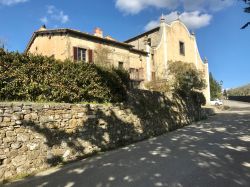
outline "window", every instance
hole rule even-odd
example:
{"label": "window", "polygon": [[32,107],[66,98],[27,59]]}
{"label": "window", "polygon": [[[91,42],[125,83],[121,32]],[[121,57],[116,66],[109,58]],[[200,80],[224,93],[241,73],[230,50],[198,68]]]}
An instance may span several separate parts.
{"label": "window", "polygon": [[150,39],[149,37],[147,42],[150,47],[152,45],[151,38]]}
{"label": "window", "polygon": [[133,68],[130,68],[129,70],[130,78],[131,80],[135,80],[139,81],[144,80],[144,69],[142,68],[137,69]]}
{"label": "window", "polygon": [[144,70],[145,69],[141,68],[139,70],[139,80],[144,80]]}
{"label": "window", "polygon": [[74,59],[75,61],[79,61],[86,62],[86,52],[87,50],[83,48],[74,47]]}
{"label": "window", "polygon": [[156,80],[156,76],[155,72],[151,72],[152,77],[152,81],[155,81]]}
{"label": "window", "polygon": [[132,68],[129,69],[130,79],[133,80],[138,80],[138,73],[135,71],[138,69]]}
{"label": "window", "polygon": [[118,69],[124,69],[124,63],[122,62],[118,62]]}
{"label": "window", "polygon": [[181,55],[185,55],[185,46],[184,42],[179,41],[181,42],[179,42],[180,53]]}
{"label": "window", "polygon": [[86,62],[86,49],[80,48],[78,48],[77,56],[77,60],[80,61]]}

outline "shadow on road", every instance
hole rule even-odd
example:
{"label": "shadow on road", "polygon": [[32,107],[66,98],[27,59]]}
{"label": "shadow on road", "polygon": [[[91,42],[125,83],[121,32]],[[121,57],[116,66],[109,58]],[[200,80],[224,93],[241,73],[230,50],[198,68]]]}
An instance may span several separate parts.
{"label": "shadow on road", "polygon": [[142,186],[174,186],[178,187],[187,186],[250,186],[250,113],[245,113],[239,114],[227,112],[213,117],[205,121],[178,130],[174,132],[117,150],[106,153],[100,156],[96,156],[61,168],[49,175],[42,175],[33,177],[25,181],[10,185],[11,186],[50,186],[52,187],[61,186],[74,187],[72,186],[102,187],[133,186],[137,187]]}

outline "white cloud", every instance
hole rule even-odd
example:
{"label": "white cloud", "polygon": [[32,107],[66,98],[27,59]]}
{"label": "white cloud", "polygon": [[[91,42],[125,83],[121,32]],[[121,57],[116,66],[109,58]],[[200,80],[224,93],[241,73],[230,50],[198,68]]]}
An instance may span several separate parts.
{"label": "white cloud", "polygon": [[63,24],[67,23],[69,20],[69,16],[64,14],[64,12],[62,11],[60,11],[56,14],[54,14],[50,17],[53,19],[62,23]]}
{"label": "white cloud", "polygon": [[167,8],[165,7],[172,8],[177,8],[178,2],[177,0],[116,0],[116,7],[122,11],[129,14],[136,14],[143,10],[143,9],[153,6],[151,7],[162,8]]}
{"label": "white cloud", "polygon": [[[194,11],[192,12],[184,12],[181,14],[180,15],[180,20],[184,22],[186,26],[190,29],[198,29],[202,27],[204,27],[210,24],[212,17],[212,15],[204,13],[202,13],[198,11]],[[178,12],[176,11],[174,12],[169,13],[171,14],[164,15],[164,19],[165,18],[167,23],[170,23],[175,20],[178,19]],[[144,29],[147,30],[149,30],[159,26],[160,21],[160,17],[158,20],[154,20],[149,22],[145,27]]]}
{"label": "white cloud", "polygon": [[202,0],[183,0],[183,5],[185,10],[191,11],[195,10],[206,11],[206,10],[213,11],[218,11],[224,8],[231,6],[233,4],[235,0]]}
{"label": "white cloud", "polygon": [[47,24],[49,22],[47,17],[45,16],[46,17],[42,17],[40,20],[42,23]]}
{"label": "white cloud", "polygon": [[47,6],[47,13],[50,14],[55,14],[53,13],[57,11],[57,10],[55,6],[54,5],[51,5]]}
{"label": "white cloud", "polygon": [[162,8],[169,9],[167,10],[172,10],[178,8],[182,8],[186,11],[193,11],[197,10],[202,11],[217,11],[229,6],[233,4],[234,0],[116,0],[116,7],[120,10],[128,14],[136,14],[149,7]]}
{"label": "white cloud", "polygon": [[40,17],[40,21],[45,24],[48,24],[50,22],[58,22],[62,24],[64,24],[68,22],[69,20],[69,16],[64,13],[64,11],[57,9],[54,5],[50,5],[46,7],[48,8],[47,9],[46,16],[42,17],[41,19]]}
{"label": "white cloud", "polygon": [[4,5],[9,6],[21,3],[27,2],[29,0],[0,0],[0,5]]}

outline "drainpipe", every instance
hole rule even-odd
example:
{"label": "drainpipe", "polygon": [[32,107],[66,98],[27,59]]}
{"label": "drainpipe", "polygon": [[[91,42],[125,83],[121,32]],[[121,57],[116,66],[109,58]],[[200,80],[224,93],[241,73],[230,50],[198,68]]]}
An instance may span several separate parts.
{"label": "drainpipe", "polygon": [[160,23],[161,31],[162,29],[163,39],[163,47],[164,51],[163,55],[164,55],[163,57],[164,61],[163,63],[164,67],[163,78],[167,79],[167,75],[168,63],[168,57],[167,53],[168,49],[167,42],[166,24],[164,16],[162,15]]}
{"label": "drainpipe", "polygon": [[194,50],[195,59],[195,63],[197,70],[198,68],[198,49],[196,39],[195,34],[196,33],[192,32],[192,35],[194,39],[194,48],[195,52]]}
{"label": "drainpipe", "polygon": [[146,41],[146,52],[148,53],[146,58],[147,70],[147,81],[151,81],[152,80],[151,67],[151,58],[150,47],[148,43],[148,41]]}
{"label": "drainpipe", "polygon": [[204,61],[206,68],[207,72],[205,73],[207,73],[206,77],[207,83],[207,97],[206,100],[207,98],[207,103],[209,103],[211,99],[210,88],[210,77],[209,66],[207,58],[206,57]]}

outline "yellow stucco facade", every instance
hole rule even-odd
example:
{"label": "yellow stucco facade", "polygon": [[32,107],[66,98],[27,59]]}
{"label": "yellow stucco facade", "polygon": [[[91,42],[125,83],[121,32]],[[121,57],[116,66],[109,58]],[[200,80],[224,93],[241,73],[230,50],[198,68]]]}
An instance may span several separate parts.
{"label": "yellow stucco facade", "polygon": [[177,62],[179,61],[189,63],[193,63],[198,70],[203,72],[206,82],[207,86],[205,90],[203,91],[207,101],[210,101],[210,93],[209,72],[208,63],[203,61],[200,56],[198,49],[195,35],[190,33],[184,23],[179,20],[174,21],[168,25],[162,17],[160,26],[152,30],[130,39],[125,42],[133,45],[136,49],[141,50],[146,50],[149,54],[146,60],[147,66],[146,71],[146,80],[149,81],[156,79],[157,80],[168,79],[167,71],[169,62]]}
{"label": "yellow stucco facade", "polygon": [[[106,49],[108,63],[115,67],[121,66],[125,69],[130,71],[131,79],[138,80],[145,82],[155,80],[168,79],[167,71],[169,62],[176,62],[180,61],[188,63],[193,63],[197,69],[203,72],[208,87],[204,90],[204,94],[208,102],[210,99],[210,89],[208,64],[201,59],[198,49],[195,35],[190,33],[186,26],[179,20],[177,20],[168,25],[162,17],[160,26],[156,28],[123,42],[119,42],[110,37],[103,37],[102,31],[98,28],[93,35],[73,30],[67,29],[46,30],[46,28],[42,28],[34,33],[27,47],[26,52],[48,56],[54,56],[56,59],[63,60],[67,59],[76,61],[80,58],[83,58],[86,63],[96,63],[98,60],[98,52],[102,49]],[[84,59],[81,55],[84,54]]]}
{"label": "yellow stucco facade", "polygon": [[[95,36],[84,33],[78,31],[63,29],[51,30],[43,29],[38,30],[40,31],[35,32],[30,42],[27,47],[26,52],[34,54],[44,55],[50,57],[52,56],[56,59],[61,60],[82,61],[74,56],[74,48],[83,49],[85,50],[84,56],[84,63],[93,63],[97,62],[98,58],[98,52],[105,49],[105,54],[101,54],[103,58],[107,58],[108,64],[117,68],[120,64],[125,69],[131,71],[131,78],[137,80],[144,80],[147,74],[144,74],[146,66],[146,59],[147,53],[143,51],[133,49],[133,46],[113,40],[105,38],[99,36]],[[91,52],[91,58],[90,55],[90,50]]]}

